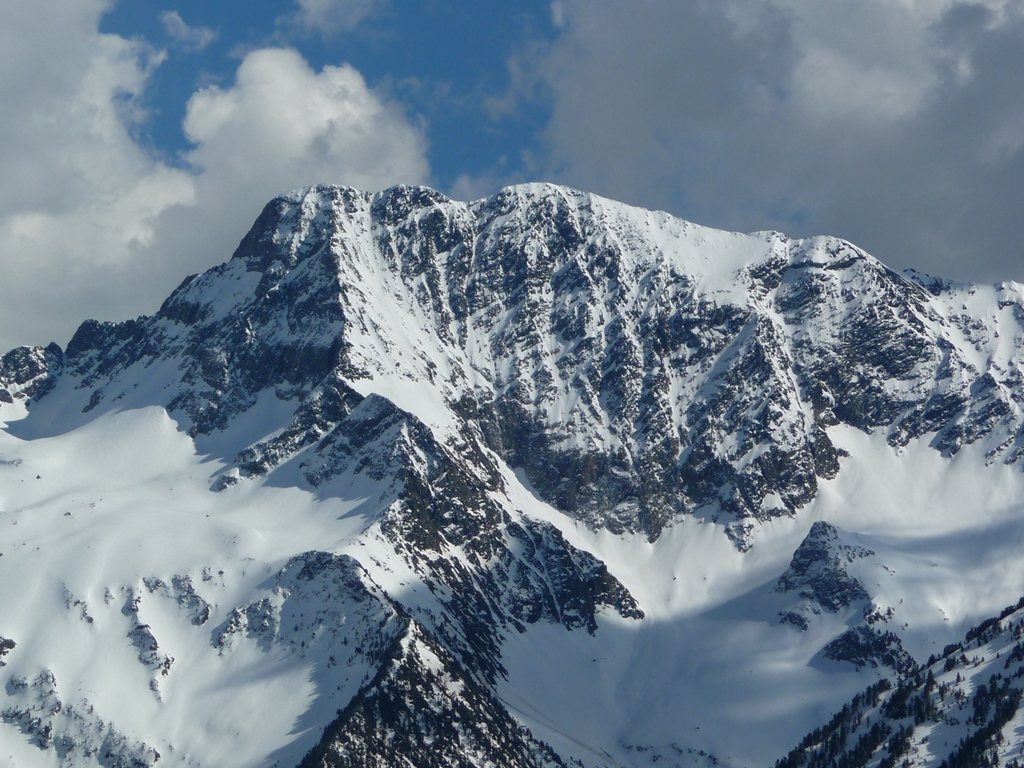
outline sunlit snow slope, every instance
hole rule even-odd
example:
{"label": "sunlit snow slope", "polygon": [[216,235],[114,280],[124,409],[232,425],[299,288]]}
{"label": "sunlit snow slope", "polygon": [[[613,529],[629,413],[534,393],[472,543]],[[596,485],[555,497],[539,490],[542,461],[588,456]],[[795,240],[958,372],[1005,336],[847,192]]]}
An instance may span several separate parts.
{"label": "sunlit snow slope", "polygon": [[[119,324],[85,322],[66,347],[18,348],[0,359],[0,762],[17,766],[477,766],[771,765],[870,683],[916,674],[918,665],[1024,594],[1024,375],[1024,299],[1019,285],[965,286],[892,271],[843,240],[724,233],[557,186],[522,185],[465,205],[427,189],[399,187],[374,195],[340,187],[318,186],[271,201],[229,262],[183,282],[155,315]],[[949,751],[917,750],[921,764],[939,764]]]}

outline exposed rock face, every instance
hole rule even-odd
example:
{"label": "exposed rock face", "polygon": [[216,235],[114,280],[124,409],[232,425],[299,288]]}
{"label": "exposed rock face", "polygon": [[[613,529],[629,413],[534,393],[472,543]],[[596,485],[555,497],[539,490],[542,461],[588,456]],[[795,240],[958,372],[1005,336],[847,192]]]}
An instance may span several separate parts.
{"label": "exposed rock face", "polygon": [[63,366],[64,355],[58,344],[53,343],[46,347],[20,347],[10,351],[0,359],[0,403],[13,403],[17,400],[29,400],[43,396],[52,389]]}
{"label": "exposed rock face", "polygon": [[[122,614],[130,619],[130,628],[127,634],[128,639],[136,649],[139,662],[154,672],[159,672],[161,676],[166,677],[174,662],[174,657],[160,652],[160,645],[150,625],[143,622],[139,616],[140,605],[142,598],[134,588],[129,586],[125,603],[121,610]],[[154,692],[158,691],[158,683],[155,677],[151,682],[151,686]]]}
{"label": "exposed rock face", "polygon": [[307,552],[293,558],[274,576],[266,597],[233,610],[228,621],[215,630],[212,641],[222,654],[232,652],[244,637],[265,651],[281,645],[300,657],[312,654],[328,665],[373,672],[384,660],[394,640],[403,629],[399,616],[390,601],[352,557],[323,552]]}
{"label": "exposed rock face", "polygon": [[[480,447],[457,442],[447,450],[418,419],[400,411],[384,399],[371,394],[349,418],[357,420],[366,409],[375,415],[372,429],[354,428],[356,435],[373,435],[370,451],[356,449],[351,440],[324,439],[316,452],[342,458],[358,469],[369,466],[402,484],[381,522],[381,535],[400,553],[446,609],[441,615],[423,620],[458,654],[475,659],[474,666],[490,683],[500,671],[499,635],[507,626],[523,632],[524,624],[543,620],[595,632],[597,612],[609,608],[630,619],[644,617],[635,600],[601,562],[571,546],[554,526],[526,519],[513,519],[492,494],[502,486],[494,461]],[[464,557],[452,558],[448,552],[457,547]],[[343,423],[336,432],[347,433]]]}
{"label": "exposed rock face", "polygon": [[877,571],[892,572],[885,565],[875,562],[875,552],[853,541],[858,538],[824,521],[816,521],[794,554],[789,568],[778,580],[774,591],[786,595],[794,594],[800,600],[779,612],[780,621],[803,631],[808,630],[817,617],[826,614],[840,614],[851,627],[825,645],[821,652],[822,657],[833,661],[848,662],[858,669],[884,667],[900,673],[908,673],[916,667],[916,663],[895,633],[874,625],[888,623],[895,615],[894,607],[877,604],[861,577],[850,572],[851,566],[862,566],[868,563]]}
{"label": "exposed rock face", "polygon": [[855,560],[873,556],[874,552],[863,547],[843,543],[835,526],[823,521],[817,521],[794,554],[790,567],[780,578],[776,587],[776,592],[796,591],[801,597],[829,611],[834,612],[870,597],[861,580],[849,574],[846,567]]}
{"label": "exposed rock face", "polygon": [[[241,474],[261,474],[330,433],[358,403],[359,382],[400,371],[432,388],[507,463],[522,468],[543,498],[594,526],[645,533],[652,539],[682,514],[696,513],[726,522],[739,547],[750,546],[753,521],[791,514],[815,496],[819,479],[836,476],[840,459],[825,430],[836,423],[884,431],[896,447],[927,434],[946,455],[984,438],[993,461],[1018,461],[1024,382],[1018,359],[997,342],[1000,330],[1021,339],[1024,309],[1012,286],[998,288],[998,316],[974,316],[960,307],[966,290],[914,275],[899,276],[849,244],[830,238],[794,242],[777,233],[742,236],[717,232],[559,187],[526,184],[472,204],[456,203],[429,189],[398,187],[374,196],[339,187],[317,187],[270,202],[229,263],[183,282],[154,317],[118,324],[85,322],[62,355],[57,348],[12,351],[0,363],[0,391],[39,398],[63,375],[91,391],[86,410],[127,397],[128,369],[139,366],[168,381],[167,407],[188,417],[194,435],[221,429],[265,392],[294,405],[294,421],[285,432],[238,455]],[[323,482],[333,471],[329,463],[309,471],[310,482]]]}
{"label": "exposed rock face", "polygon": [[0,636],[0,667],[5,666],[6,662],[3,661],[3,657],[16,647],[17,643],[12,639]]}
{"label": "exposed rock face", "polygon": [[875,668],[882,666],[888,667],[901,674],[908,674],[917,670],[917,663],[903,648],[900,639],[891,632],[882,632],[863,625],[852,628],[825,646],[823,656],[827,659],[852,663],[858,668],[869,666]]}

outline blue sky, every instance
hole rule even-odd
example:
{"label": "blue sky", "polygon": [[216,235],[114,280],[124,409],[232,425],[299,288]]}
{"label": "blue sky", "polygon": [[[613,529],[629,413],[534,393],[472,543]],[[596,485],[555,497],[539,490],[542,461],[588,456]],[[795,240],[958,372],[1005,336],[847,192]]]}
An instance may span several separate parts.
{"label": "blue sky", "polygon": [[487,109],[488,100],[501,100],[510,87],[508,61],[529,46],[555,38],[550,2],[484,3],[480,2],[380,2],[353,27],[329,27],[324,31],[296,29],[283,22],[296,7],[286,2],[181,2],[172,6],[189,27],[208,29],[217,36],[198,52],[177,47],[160,18],[170,6],[166,3],[139,0],[118,3],[101,20],[100,30],[128,37],[140,36],[168,49],[169,57],[155,71],[146,96],[153,118],[143,128],[143,139],[171,159],[191,147],[181,128],[187,100],[196,89],[210,84],[231,85],[240,56],[247,50],[268,46],[288,46],[297,49],[314,69],[349,62],[374,86],[404,105],[411,119],[424,125],[429,138],[432,183],[449,191],[460,176],[486,174],[495,169],[510,177],[524,175],[522,153],[537,151],[538,135],[550,113],[542,98],[521,104],[514,115],[497,116]]}
{"label": "blue sky", "polygon": [[460,200],[484,196],[519,181],[552,181],[738,232],[775,228],[797,237],[825,233],[847,238],[897,269],[911,268],[956,280],[1024,280],[1024,0],[530,0],[501,4],[389,0],[296,0],[202,3],[191,0],[0,0],[0,348],[67,340],[84,317],[117,320],[153,311],[181,278],[225,260],[267,200],[288,189],[329,181],[376,191],[396,183],[429,184]]}

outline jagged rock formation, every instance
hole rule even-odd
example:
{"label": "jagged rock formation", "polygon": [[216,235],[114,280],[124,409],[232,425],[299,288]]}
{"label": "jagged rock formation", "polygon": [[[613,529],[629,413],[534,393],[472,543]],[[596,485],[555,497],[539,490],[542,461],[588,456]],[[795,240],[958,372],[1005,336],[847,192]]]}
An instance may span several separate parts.
{"label": "jagged rock formation", "polygon": [[861,624],[849,630],[827,644],[821,653],[825,659],[852,663],[858,668],[883,666],[888,667],[901,674],[906,674],[915,670],[917,665],[912,656],[904,649],[898,636],[891,632],[878,630]]}
{"label": "jagged rock formation", "polygon": [[[856,603],[867,601],[870,597],[861,579],[848,573],[848,566],[857,560],[872,557],[874,552],[859,545],[844,543],[836,527],[824,521],[816,521],[794,554],[788,570],[779,578],[774,591],[783,594],[795,592],[802,601],[779,612],[781,621],[803,630],[808,628],[810,618],[824,611],[835,613]],[[871,605],[865,609],[865,614],[871,614]]]}
{"label": "jagged rock formation", "polygon": [[6,662],[3,661],[3,657],[6,655],[17,646],[16,642],[12,639],[0,636],[0,667],[5,666]]}
{"label": "jagged rock formation", "polygon": [[0,359],[0,403],[13,404],[16,399],[28,401],[46,394],[55,384],[55,379],[63,365],[64,354],[59,345],[53,343],[45,348],[35,347],[20,347],[10,351]]}
{"label": "jagged rock formation", "polygon": [[875,570],[890,571],[886,566],[876,563],[874,551],[854,542],[856,537],[824,521],[816,521],[794,554],[788,570],[778,579],[774,592],[786,595],[794,593],[801,599],[779,612],[781,622],[806,632],[816,617],[826,613],[847,615],[847,622],[855,624],[822,647],[821,657],[829,660],[852,663],[857,669],[885,667],[900,673],[906,673],[916,668],[916,663],[896,634],[874,625],[888,623],[896,614],[894,607],[878,605],[866,587],[863,578],[850,572],[851,567],[862,567],[869,562]]}
{"label": "jagged rock formation", "polygon": [[869,597],[861,580],[848,574],[846,566],[858,559],[873,556],[874,552],[864,547],[842,543],[837,528],[825,521],[816,521],[807,536],[796,551],[789,568],[780,578],[775,591],[782,592],[798,591],[799,596],[833,612]]}
{"label": "jagged rock formation", "polygon": [[[648,592],[661,615],[646,623],[645,575],[611,573],[594,541],[634,542],[633,556],[672,568],[680,553],[657,548],[690,525],[713,530],[731,557],[743,558],[774,519],[797,517],[853,459],[832,440],[846,428],[881,433],[894,450],[923,439],[945,458],[977,443],[989,463],[1017,464],[1024,453],[1024,302],[1018,286],[955,286],[915,274],[897,275],[849,243],[829,238],[793,241],[778,233],[726,234],[552,185],[521,185],[475,203],[457,203],[430,189],[399,187],[374,195],[336,186],[315,187],[271,200],[229,262],[183,281],[154,315],[122,323],[84,322],[66,347],[20,348],[0,357],[0,413],[26,441],[64,435],[142,408],[163,407],[209,464],[151,478],[167,499],[199,474],[203,496],[181,504],[180,548],[217,541],[187,562],[139,565],[116,580],[85,577],[106,561],[88,561],[62,589],[63,605],[90,638],[114,635],[133,672],[147,676],[146,706],[166,707],[193,675],[262,673],[312,685],[287,689],[314,702],[258,761],[312,765],[569,765],[500,696],[521,638],[553,628],[576,644],[564,659],[589,663],[579,680],[630,669],[626,660],[673,646],[662,638],[632,647],[629,638],[663,619],[676,595],[655,584]],[[915,663],[889,623],[896,609],[879,601],[862,574],[876,554],[823,520],[814,524],[776,584],[774,599],[795,601],[764,626],[798,644],[821,637],[806,656],[844,662],[842,674],[914,676]],[[156,761],[156,749],[115,731],[84,702],[62,721],[45,680],[26,693],[38,666],[9,678],[10,722],[43,750],[75,743],[65,754],[114,761]],[[38,481],[40,491],[1,522],[31,523],[30,506],[72,518],[72,504],[103,531],[102,496],[83,507],[78,486],[50,496],[43,477],[16,458],[0,463],[12,488]],[[629,742],[634,714],[615,712],[611,749],[632,759],[717,761],[700,741]],[[273,488],[284,510],[301,491],[338,515],[310,522],[325,543],[278,530],[254,492]],[[615,765],[618,757],[573,740],[538,715],[533,723],[585,756],[587,766]],[[39,550],[5,526],[4,555]],[[881,687],[856,706],[882,707]],[[140,528],[164,511],[143,505]],[[626,701],[644,698],[616,677]]]}
{"label": "jagged rock formation", "polygon": [[745,237],[716,232],[563,188],[527,184],[467,206],[426,189],[398,187],[375,196],[337,187],[319,187],[271,201],[228,263],[184,282],[153,317],[117,324],[85,322],[62,355],[56,347],[10,352],[0,366],[0,392],[39,398],[62,376],[91,391],[85,410],[128,397],[126,371],[141,364],[168,380],[168,409],[188,416],[194,435],[222,428],[266,391],[295,404],[295,418],[284,434],[237,457],[242,474],[261,473],[321,438],[347,416],[357,384],[399,368],[437,390],[454,413],[479,430],[486,444],[512,466],[521,466],[544,499],[594,525],[656,537],[670,521],[689,513],[723,517],[741,547],[750,545],[750,522],[793,513],[815,496],[818,480],[836,475],[840,458],[825,430],[836,423],[886,431],[893,446],[931,433],[934,446],[948,455],[984,437],[993,460],[1016,462],[1020,455],[1024,381],[1014,346],[998,342],[1000,330],[1020,339],[1024,310],[1012,285],[998,289],[996,314],[976,317],[961,309],[964,289],[912,275],[900,277],[848,243],[828,238],[794,242],[775,232]]}

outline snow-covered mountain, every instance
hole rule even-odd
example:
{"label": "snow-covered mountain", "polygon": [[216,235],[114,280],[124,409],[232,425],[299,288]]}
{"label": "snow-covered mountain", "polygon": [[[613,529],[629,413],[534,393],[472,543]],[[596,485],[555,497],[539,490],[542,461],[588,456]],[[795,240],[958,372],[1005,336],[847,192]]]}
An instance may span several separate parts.
{"label": "snow-covered mountain", "polygon": [[[486,200],[460,204],[426,188],[397,187],[376,195],[324,185],[272,200],[227,263],[184,281],[154,316],[121,323],[84,322],[67,346],[13,349],[0,360],[0,657],[0,761],[19,766],[172,765],[239,766],[527,766],[768,765],[785,756],[796,768],[816,742],[805,737],[871,684],[871,707],[926,674],[920,665],[1024,593],[1024,296],[1021,285],[955,285],[914,273],[899,275],[844,240],[719,232],[559,186],[513,186]],[[947,755],[933,741],[918,759],[938,765]],[[1012,714],[999,733],[1020,745]]]}
{"label": "snow-covered mountain", "polygon": [[938,764],[952,768],[1002,765],[1019,766],[1024,751],[1021,733],[1024,728],[1024,712],[1020,712],[1024,671],[1024,621],[1024,598],[968,631],[963,641],[947,645],[940,654],[932,654],[923,665],[909,664],[894,681],[884,677],[853,698],[829,722],[808,734],[795,749],[776,763],[776,768],[794,768],[837,765],[860,766],[872,764],[887,768],[897,765]]}

